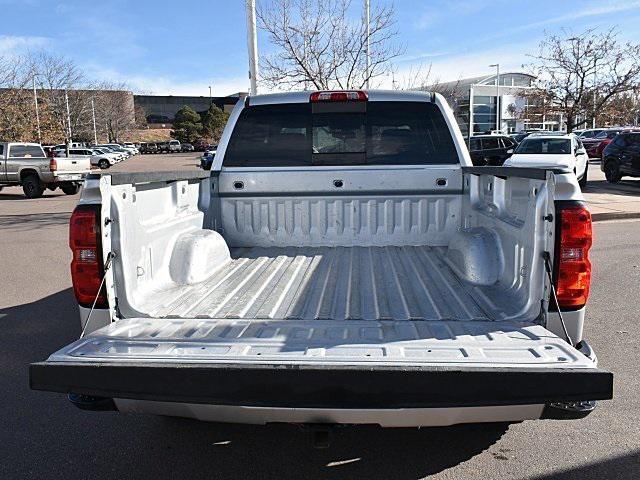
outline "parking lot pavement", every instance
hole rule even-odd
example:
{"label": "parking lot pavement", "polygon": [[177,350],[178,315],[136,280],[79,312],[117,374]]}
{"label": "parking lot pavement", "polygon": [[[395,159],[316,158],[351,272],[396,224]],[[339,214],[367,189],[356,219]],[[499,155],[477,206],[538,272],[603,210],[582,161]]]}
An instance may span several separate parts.
{"label": "parking lot pavement", "polygon": [[630,218],[640,218],[640,178],[625,177],[617,184],[611,184],[606,181],[604,174],[600,169],[600,160],[590,161],[587,187],[582,191],[588,204],[594,220],[606,220]]}
{"label": "parking lot pavement", "polygon": [[[309,433],[291,425],[276,425],[264,427],[203,423],[187,420],[121,414],[83,412],[70,405],[62,395],[29,390],[27,364],[41,360],[78,337],[80,330],[68,272],[67,220],[78,198],[51,191],[36,201],[24,199],[19,189],[6,189],[0,192],[0,350],[2,354],[0,382],[0,479],[117,478],[275,478],[416,479],[430,476],[440,479],[476,478],[597,479],[640,479],[640,377],[637,373],[640,357],[636,344],[640,334],[636,291],[640,291],[640,221],[596,222],[592,255],[594,274],[585,335],[598,354],[601,366],[615,373],[615,400],[601,403],[593,414],[581,421],[531,421],[513,425],[474,425],[432,429],[382,429],[374,427],[346,427],[335,431],[329,449],[313,450]],[[150,156],[155,169],[186,165],[190,160],[167,156]],[[129,161],[129,168],[145,168],[147,159],[141,156]]]}
{"label": "parking lot pavement", "polygon": [[122,171],[134,172],[141,171],[166,171],[190,169],[197,168],[200,162],[201,153],[197,152],[191,152],[189,153],[157,154],[142,154],[128,159],[110,168],[105,172]]}

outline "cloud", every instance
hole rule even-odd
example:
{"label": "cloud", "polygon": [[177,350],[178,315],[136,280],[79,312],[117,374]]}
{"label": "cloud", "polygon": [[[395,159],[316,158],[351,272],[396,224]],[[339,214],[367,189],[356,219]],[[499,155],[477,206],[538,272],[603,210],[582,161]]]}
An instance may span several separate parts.
{"label": "cloud", "polygon": [[0,35],[0,55],[5,56],[18,54],[33,49],[42,48],[50,43],[50,39],[45,37],[37,36],[20,36]]}
{"label": "cloud", "polygon": [[616,2],[574,10],[567,14],[552,17],[539,21],[533,22],[508,29],[508,33],[513,33],[554,24],[558,23],[574,21],[579,19],[609,15],[626,11],[640,8],[640,1],[631,1],[627,0],[623,2]]}

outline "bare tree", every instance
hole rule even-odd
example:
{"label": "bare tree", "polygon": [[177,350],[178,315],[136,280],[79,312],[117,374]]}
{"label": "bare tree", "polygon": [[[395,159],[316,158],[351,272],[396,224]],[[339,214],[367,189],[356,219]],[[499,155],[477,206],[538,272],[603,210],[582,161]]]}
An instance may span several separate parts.
{"label": "bare tree", "polygon": [[133,95],[130,91],[128,85],[124,83],[103,82],[97,86],[94,92],[94,102],[96,114],[96,121],[99,131],[111,142],[117,142],[122,141],[123,136],[137,128],[136,115],[133,99]]}
{"label": "bare tree", "polygon": [[80,136],[91,127],[91,84],[85,77],[81,70],[71,61],[63,57],[49,54],[45,52],[41,52],[29,57],[32,73],[35,77],[39,97],[47,107],[66,144],[71,143],[73,135]]}
{"label": "bare tree", "polygon": [[[363,88],[368,82],[387,74],[390,70],[392,60],[403,53],[403,48],[392,41],[396,35],[393,6],[375,6],[371,9],[369,34],[362,18],[352,22],[348,19],[351,0],[264,0],[257,13],[259,27],[267,32],[269,40],[276,48],[275,54],[263,56],[260,64],[263,80],[269,87],[280,89],[352,89]],[[367,69],[366,49],[368,41],[370,52],[370,61]]]}
{"label": "bare tree", "polygon": [[8,59],[0,58],[0,137],[7,139],[30,140],[36,128],[35,115],[35,108],[32,94],[29,102],[28,87],[30,78],[28,67],[21,58],[14,58]]}
{"label": "bare tree", "polygon": [[533,62],[530,66],[533,72],[539,79],[537,87],[523,92],[532,106],[531,111],[543,109],[549,113],[562,114],[566,120],[568,132],[585,124],[590,117],[594,118],[617,96],[636,88],[640,79],[640,45],[620,42],[616,31],[612,29],[604,32],[590,29],[578,35],[572,35],[567,32],[561,35],[549,35],[541,42],[539,52],[532,56]]}

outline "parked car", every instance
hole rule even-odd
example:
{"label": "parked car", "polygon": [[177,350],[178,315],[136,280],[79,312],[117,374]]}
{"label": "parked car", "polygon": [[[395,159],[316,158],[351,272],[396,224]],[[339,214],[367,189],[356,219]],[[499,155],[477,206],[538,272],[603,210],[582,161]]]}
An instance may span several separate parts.
{"label": "parked car", "polygon": [[440,94],[375,91],[290,93],[242,99],[236,106],[210,171],[107,173],[111,182],[91,175],[70,221],[71,273],[75,296],[80,305],[83,336],[30,368],[30,387],[65,393],[79,408],[193,417],[203,420],[250,423],[375,424],[398,427],[583,417],[595,408],[595,401],[612,398],[613,374],[598,368],[596,356],[582,334],[591,277],[591,219],[573,172],[568,169],[473,167],[451,109]]}
{"label": "parked car", "polygon": [[202,139],[199,139],[194,142],[194,147],[195,151],[204,152],[209,146],[208,142]]}
{"label": "parked car", "polygon": [[210,170],[217,150],[217,145],[214,145],[205,150],[200,160],[200,167],[204,170]]}
{"label": "parked car", "polygon": [[584,145],[587,151],[589,158],[594,158],[601,159],[604,148],[621,132],[628,129],[621,127],[611,127],[603,130],[595,136],[591,138],[582,139]]}
{"label": "parked car", "polygon": [[182,143],[181,146],[181,151],[184,152],[192,152],[194,151],[194,147],[192,144],[188,143]]}
{"label": "parked car", "polygon": [[134,143],[130,142],[126,142],[122,144],[122,146],[123,148],[130,149],[133,153],[135,155],[139,154],[140,152],[138,148]]}
{"label": "parked car", "polygon": [[158,142],[157,145],[157,153],[169,153],[169,142]]}
{"label": "parked car", "polygon": [[94,146],[91,148],[96,149],[98,149],[102,151],[102,153],[109,153],[115,155],[118,160],[119,161],[123,161],[129,158],[129,153],[121,149],[118,149],[110,147],[100,145],[98,146]]}
{"label": "parked car", "polygon": [[168,142],[168,151],[169,153],[173,153],[180,152],[181,150],[181,143],[177,140],[172,140]]}
{"label": "parked car", "polygon": [[600,167],[609,183],[616,183],[620,181],[623,176],[640,177],[640,130],[635,131],[625,131],[616,136],[604,149],[603,154],[603,159]]}
{"label": "parked car", "polygon": [[579,138],[573,134],[540,135],[532,134],[523,140],[515,149],[512,156],[504,162],[504,166],[560,168],[573,171],[577,178],[579,187],[583,188],[587,185],[588,169],[588,156]]}
{"label": "parked car", "polygon": [[640,129],[636,128],[622,128],[622,129],[611,131],[608,133],[607,137],[600,142],[596,148],[596,154],[597,158],[602,159],[604,150],[615,138],[618,134],[628,132],[640,132]]}
{"label": "parked car", "polygon": [[152,142],[147,142],[141,146],[142,150],[141,151],[142,153],[147,154],[157,153],[158,151],[158,146],[156,143]]}
{"label": "parked car", "polygon": [[133,155],[131,151],[128,149],[123,148],[123,147],[118,144],[102,144],[96,146],[100,147],[104,147],[109,149],[114,152],[119,153],[123,155],[124,159],[131,157]]}
{"label": "parked car", "polygon": [[78,193],[85,177],[90,172],[90,164],[88,159],[60,159],[47,157],[40,144],[34,143],[8,142],[0,142],[0,187],[11,186],[22,186],[26,198],[38,198],[44,193],[45,189],[53,190],[60,188],[65,194],[72,195]]}
{"label": "parked car", "polygon": [[67,158],[66,151],[60,150],[56,151],[56,158],[84,159],[88,159],[91,165],[97,166],[102,169],[107,169],[112,165],[117,163],[116,157],[112,154],[106,154],[90,148],[73,148],[69,150],[69,154]]}
{"label": "parked car", "polygon": [[515,140],[508,136],[504,135],[480,135],[471,137],[469,151],[473,164],[477,166],[500,166],[511,154],[507,152],[514,148],[517,144]]}
{"label": "parked car", "polygon": [[571,132],[576,135],[584,142],[585,139],[590,138],[594,138],[603,131],[606,129],[602,128],[596,128],[594,129],[587,129]]}
{"label": "parked car", "polygon": [[[109,166],[120,162],[125,158],[121,153],[111,151],[106,148],[92,147],[91,149],[95,155],[101,155],[107,157],[109,161]],[[97,165],[103,168],[98,159]]]}

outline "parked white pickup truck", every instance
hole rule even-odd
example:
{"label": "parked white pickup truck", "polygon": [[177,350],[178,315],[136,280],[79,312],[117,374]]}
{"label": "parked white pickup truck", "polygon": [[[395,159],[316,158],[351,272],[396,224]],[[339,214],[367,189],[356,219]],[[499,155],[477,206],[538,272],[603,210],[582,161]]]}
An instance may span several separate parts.
{"label": "parked white pickup truck", "polygon": [[590,283],[591,221],[573,171],[473,166],[451,111],[440,95],[421,92],[350,91],[263,95],[240,100],[226,125],[211,171],[91,174],[70,223],[73,289],[80,305],[83,336],[30,368],[31,388],[66,393],[79,408],[193,417],[204,420],[263,424],[273,422],[428,426],[475,422],[510,422],[541,418],[579,418],[591,412],[597,400],[612,398],[612,374],[598,368],[595,354],[581,335]]}

